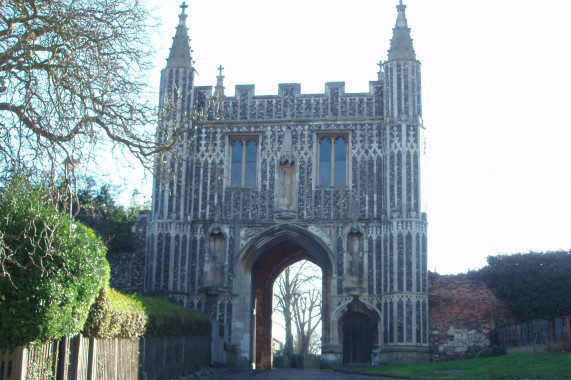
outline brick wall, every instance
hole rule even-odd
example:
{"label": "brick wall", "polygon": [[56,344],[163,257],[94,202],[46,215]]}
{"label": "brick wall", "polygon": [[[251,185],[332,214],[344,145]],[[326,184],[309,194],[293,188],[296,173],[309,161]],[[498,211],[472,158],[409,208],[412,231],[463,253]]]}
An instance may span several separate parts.
{"label": "brick wall", "polygon": [[474,280],[464,274],[454,275],[441,275],[429,272],[429,297],[431,333],[431,348],[433,360],[449,360],[465,358],[472,353],[482,350],[490,345],[489,334],[497,325],[513,323],[518,320],[502,300],[498,299],[493,293],[483,282]]}

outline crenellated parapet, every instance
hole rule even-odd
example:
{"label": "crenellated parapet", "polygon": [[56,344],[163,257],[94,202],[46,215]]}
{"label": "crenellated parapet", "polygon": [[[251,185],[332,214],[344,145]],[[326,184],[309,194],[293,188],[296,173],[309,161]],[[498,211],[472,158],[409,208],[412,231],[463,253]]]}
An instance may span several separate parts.
{"label": "crenellated parapet", "polygon": [[325,84],[325,90],[323,94],[302,94],[300,83],[284,84],[279,84],[277,95],[255,95],[255,85],[236,85],[234,97],[217,98],[213,95],[211,86],[199,86],[195,87],[196,110],[208,109],[207,116],[208,120],[216,123],[249,122],[279,122],[285,120],[307,121],[314,120],[364,120],[383,117],[384,101],[383,82],[373,81],[369,83],[369,93],[345,93],[345,82],[329,82]]}

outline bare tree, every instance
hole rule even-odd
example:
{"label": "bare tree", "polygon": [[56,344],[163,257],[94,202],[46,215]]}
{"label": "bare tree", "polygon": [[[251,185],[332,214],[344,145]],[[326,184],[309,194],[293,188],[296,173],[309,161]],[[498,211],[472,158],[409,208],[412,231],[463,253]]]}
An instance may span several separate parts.
{"label": "bare tree", "polygon": [[[302,302],[297,300],[303,298],[305,291],[310,287],[312,282],[320,278],[318,270],[307,261],[302,261],[285,269],[276,280],[277,291],[274,295],[274,299],[275,305],[274,310],[282,315],[284,319],[284,327],[286,337],[284,347],[284,353],[287,362],[294,352],[294,345],[292,324],[296,323],[300,320],[305,319],[301,317],[297,318],[295,309],[296,305],[302,306]],[[321,297],[319,297],[319,308],[321,304]],[[296,324],[296,333],[300,330]]]}
{"label": "bare tree", "polygon": [[295,297],[293,303],[293,313],[296,329],[296,337],[298,344],[298,352],[307,356],[311,343],[311,339],[316,327],[320,324],[321,318],[321,289],[313,287],[312,288],[305,290]]}
{"label": "bare tree", "polygon": [[[25,176],[28,188],[41,184],[51,188],[43,202],[52,202],[58,207],[68,208],[70,218],[72,213],[72,195],[77,189],[76,172],[81,159],[84,163],[115,158],[128,165],[134,160],[149,170],[160,169],[162,184],[172,182],[173,174],[168,165],[175,159],[182,159],[188,150],[186,145],[193,134],[193,117],[181,111],[180,103],[187,93],[174,96],[159,109],[156,105],[156,92],[148,83],[148,74],[153,65],[152,27],[155,22],[139,0],[5,0],[0,2],[0,187],[5,189],[14,178]],[[15,265],[14,254],[5,243],[17,237],[0,230],[0,280],[10,275],[7,264]],[[156,137],[157,125],[162,118],[169,125]]]}
{"label": "bare tree", "polygon": [[310,341],[309,344],[309,349],[308,354],[319,355],[321,352],[321,336],[320,331],[316,329],[311,335]]}
{"label": "bare tree", "polygon": [[4,0],[0,7],[0,164],[2,172],[48,172],[53,179],[63,163],[80,153],[84,160],[109,152],[128,161],[133,157],[148,169],[165,160],[156,157],[156,153],[171,150],[186,132],[182,126],[170,129],[171,133],[155,140],[155,132],[159,115],[155,100],[154,90],[148,85],[148,72],[152,67],[151,23],[155,23],[147,10],[138,0]]}

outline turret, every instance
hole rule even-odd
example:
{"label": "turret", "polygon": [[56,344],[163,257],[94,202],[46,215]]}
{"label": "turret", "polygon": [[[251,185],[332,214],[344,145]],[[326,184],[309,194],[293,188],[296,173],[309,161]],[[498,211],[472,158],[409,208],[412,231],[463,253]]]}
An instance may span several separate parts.
{"label": "turret", "polygon": [[385,90],[384,105],[384,159],[386,182],[384,193],[385,223],[388,233],[388,244],[384,247],[387,267],[383,270],[383,313],[383,346],[382,361],[389,361],[393,352],[398,352],[407,360],[417,360],[421,357],[428,358],[428,316],[426,218],[422,205],[422,184],[424,149],[424,128],[422,120],[420,63],[416,57],[405,13],[406,7],[401,0],[397,6],[397,18],[387,58],[382,67]]}
{"label": "turret", "polygon": [[159,93],[159,122],[156,139],[160,142],[169,144],[176,139],[182,140],[174,145],[172,151],[165,153],[156,159],[155,180],[153,188],[152,213],[147,232],[147,248],[145,284],[145,290],[159,290],[177,292],[183,291],[185,284],[178,269],[179,263],[186,253],[186,243],[190,236],[190,221],[187,215],[190,200],[186,195],[191,179],[189,173],[188,144],[184,139],[188,138],[192,123],[194,68],[186,23],[187,15],[185,11],[188,6],[183,2],[180,8],[182,9],[166,66],[161,72],[161,79]]}
{"label": "turret", "polygon": [[389,169],[394,175],[389,177],[390,184],[387,188],[386,209],[389,218],[419,218],[422,212],[421,201],[419,162],[420,147],[423,140],[421,84],[421,64],[417,59],[414,51],[405,13],[406,6],[402,4],[402,0],[397,7],[398,12],[387,60],[382,65],[384,75],[385,95],[385,107],[384,111],[386,134],[386,150],[389,155]]}

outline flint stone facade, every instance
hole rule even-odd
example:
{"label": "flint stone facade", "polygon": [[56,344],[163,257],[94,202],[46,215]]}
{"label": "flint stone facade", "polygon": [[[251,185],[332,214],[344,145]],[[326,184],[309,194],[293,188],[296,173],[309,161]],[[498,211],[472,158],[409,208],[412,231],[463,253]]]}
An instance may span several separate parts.
{"label": "flint stone facade", "polygon": [[261,368],[271,367],[272,283],[282,270],[298,260],[307,259],[321,266],[323,275],[322,324],[322,365],[329,366],[427,360],[430,356],[429,345],[427,266],[427,221],[422,190],[425,149],[425,130],[422,119],[420,62],[416,59],[405,15],[405,5],[397,5],[397,20],[388,57],[367,93],[345,94],[344,82],[326,83],[324,94],[302,94],[300,84],[280,84],[276,96],[256,96],[254,85],[236,86],[235,96],[224,96],[222,70],[213,94],[212,87],[195,87],[193,65],[187,32],[184,5],[167,64],[161,75],[160,106],[177,105],[176,110],[163,118],[156,135],[159,140],[185,115],[202,115],[192,125],[196,132],[183,148],[186,161],[169,163],[176,176],[167,190],[159,180],[154,184],[152,209],[147,230],[145,291],[163,291],[183,305],[205,311],[228,331],[228,364]]}

